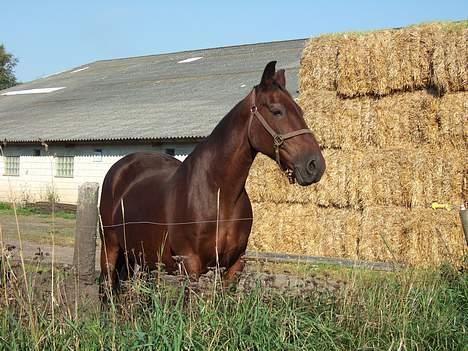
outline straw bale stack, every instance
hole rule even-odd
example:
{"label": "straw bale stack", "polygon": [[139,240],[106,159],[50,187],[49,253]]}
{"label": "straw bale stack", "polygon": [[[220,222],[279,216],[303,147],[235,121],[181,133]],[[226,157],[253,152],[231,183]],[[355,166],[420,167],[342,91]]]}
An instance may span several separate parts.
{"label": "straw bale stack", "polygon": [[[312,39],[306,44],[301,61],[299,103],[303,109],[305,118],[323,148],[327,169],[321,181],[309,187],[291,186],[274,161],[259,155],[252,167],[247,183],[247,190],[253,203],[255,219],[250,246],[255,249],[315,255],[347,257],[368,260],[401,262],[416,265],[435,265],[444,261],[459,262],[467,251],[456,207],[468,198],[468,21],[431,24],[364,34],[328,35]],[[430,209],[433,202],[452,205],[452,211]]]}
{"label": "straw bale stack", "polygon": [[431,209],[409,209],[401,207],[369,207],[362,211],[319,207],[312,204],[277,204],[261,202],[254,203],[255,219],[249,243],[250,249],[262,251],[272,251],[320,256],[339,257],[371,261],[403,263],[415,266],[430,266],[448,262],[457,264],[467,252],[463,236],[460,232],[458,213],[451,211],[435,211]]}
{"label": "straw bale stack", "polygon": [[464,151],[449,146],[440,148],[426,146],[409,151],[403,148],[389,149],[368,148],[364,150],[347,150],[325,149],[323,153],[327,163],[326,172],[321,181],[315,185],[304,187],[289,184],[285,176],[273,161],[260,154],[253,164],[247,184],[247,190],[252,201],[259,202],[298,204],[314,203],[320,206],[361,209],[368,206],[380,205],[427,208],[434,202],[458,204],[467,196],[466,183],[468,156]]}
{"label": "straw bale stack", "polygon": [[308,187],[303,187],[296,184],[291,186],[286,177],[272,160],[262,155],[257,156],[250,173],[247,183],[247,191],[251,200],[255,202],[269,202],[279,204],[283,203],[294,204],[305,204],[314,203],[323,206],[330,206],[339,208],[359,206],[358,177],[355,172],[360,169],[359,165],[362,164],[361,152],[356,152],[352,155],[345,154],[342,150],[324,150],[324,156],[327,161],[327,168],[326,173],[323,178],[318,184]]}
{"label": "straw bale stack", "polygon": [[460,231],[460,220],[456,211],[424,209],[408,209],[400,207],[369,207],[362,212],[362,226],[359,233],[357,253],[358,259],[377,261],[397,262],[420,266],[429,266],[449,262],[457,264],[467,252],[463,235]]}
{"label": "straw bale stack", "polygon": [[467,91],[468,87],[468,21],[456,26],[450,26],[443,31],[437,31],[434,36],[432,63],[433,74],[432,79],[432,84],[442,93],[448,92]]}
{"label": "straw bale stack", "polygon": [[468,149],[468,92],[459,92],[457,93],[447,94],[440,98],[440,103],[437,112],[437,120],[440,125],[440,136],[439,140],[445,144],[451,145],[466,150]]}
{"label": "straw bale stack", "polygon": [[298,101],[304,112],[304,117],[307,123],[316,136],[321,146],[328,148],[354,148],[356,144],[363,145],[371,130],[371,126],[366,125],[366,121],[370,120],[372,115],[371,98],[351,99],[344,100],[337,97],[336,92],[330,91],[308,90],[300,95]]}
{"label": "straw bale stack", "polygon": [[381,96],[398,91],[411,91],[433,86],[438,92],[468,91],[468,21],[446,23],[435,23],[394,30],[387,30],[368,33],[356,33],[327,36],[310,40],[306,46],[301,63],[301,77],[300,90],[319,89],[333,90],[343,97],[353,97],[366,95]]}
{"label": "straw bale stack", "polygon": [[313,255],[323,255],[337,257],[357,258],[357,237],[361,223],[361,212],[347,209],[320,208],[312,204],[277,204],[265,202],[254,203],[255,217],[251,236],[249,240],[249,245],[252,250],[284,252]]}
{"label": "straw bale stack", "polygon": [[398,206],[416,208],[429,208],[433,202],[456,204],[460,204],[463,197],[463,185],[464,171],[468,160],[466,154],[453,148],[444,148],[423,147],[412,150],[402,149],[394,149],[374,150],[365,157],[362,165],[360,186],[362,191],[360,199],[364,207],[379,205]]}
{"label": "straw bale stack", "polygon": [[301,85],[301,90],[304,91],[311,89],[320,89],[334,91],[336,90],[336,70],[339,44],[341,39],[336,35],[325,35],[314,39],[314,41],[305,46],[302,54],[300,71]]}
{"label": "straw bale stack", "polygon": [[458,148],[466,148],[468,137],[467,117],[468,113],[468,92],[461,92],[445,95],[439,98],[425,90],[406,93],[397,93],[377,99],[366,97],[347,99],[340,98],[333,91],[309,90],[299,96],[299,103],[304,111],[304,117],[309,126],[314,132],[321,146],[326,148],[357,149],[368,147],[390,148],[401,147],[413,148],[422,145],[434,145],[439,146],[452,145]]}

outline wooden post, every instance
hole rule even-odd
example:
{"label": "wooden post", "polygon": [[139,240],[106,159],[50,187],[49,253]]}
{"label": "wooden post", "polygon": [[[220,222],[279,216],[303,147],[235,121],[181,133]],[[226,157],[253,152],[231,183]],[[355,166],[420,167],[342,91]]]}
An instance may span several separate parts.
{"label": "wooden post", "polygon": [[86,182],[79,186],[78,199],[76,217],[76,222],[75,241],[73,263],[77,271],[80,280],[91,284],[94,280],[95,272],[96,238],[98,218],[98,195],[99,183]]}
{"label": "wooden post", "polygon": [[464,206],[466,205],[462,205],[459,214],[460,214],[460,218],[462,223],[462,227],[464,232],[466,244],[468,245],[468,209]]}

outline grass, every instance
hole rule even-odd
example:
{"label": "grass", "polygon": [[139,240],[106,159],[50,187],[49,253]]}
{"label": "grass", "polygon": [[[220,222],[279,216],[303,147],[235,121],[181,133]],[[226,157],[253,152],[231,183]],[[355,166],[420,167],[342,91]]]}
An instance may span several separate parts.
{"label": "grass", "polygon": [[[39,208],[35,207],[23,207],[21,206],[16,208],[17,214],[19,216],[29,216],[33,215],[45,218],[51,216],[51,214]],[[14,210],[12,205],[8,203],[4,202],[0,202],[0,214],[14,215]],[[77,214],[73,213],[67,212],[60,210],[53,211],[56,218],[71,219],[75,219]]]}
{"label": "grass", "polygon": [[[198,293],[186,294],[183,288],[159,285],[145,280],[134,280],[118,303],[101,312],[88,301],[82,305],[66,304],[55,298],[55,311],[52,318],[50,297],[43,300],[32,298],[33,308],[29,308],[25,294],[20,287],[22,279],[4,285],[0,290],[0,350],[52,349],[121,350],[354,350],[465,350],[468,343],[468,274],[447,266],[431,270],[409,270],[393,273],[384,273],[353,269],[333,270],[348,282],[339,293],[308,293],[298,296],[257,288],[247,292],[225,291],[202,297]],[[64,274],[56,274],[57,290],[65,281]]]}
{"label": "grass", "polygon": [[[75,234],[73,231],[63,230],[56,230],[54,233],[54,239],[57,246],[69,247],[73,247],[75,242]],[[42,245],[52,245],[51,231],[45,233],[42,235],[38,235],[35,233],[30,233],[26,232],[22,235],[22,239],[27,242],[31,244],[38,245],[39,247]],[[17,240],[17,237],[12,235],[4,235],[6,241],[7,240],[12,238]]]}
{"label": "grass", "polygon": [[[75,234],[75,222],[76,214],[62,211],[55,211],[53,217],[51,213],[46,213],[42,209],[31,207],[24,207],[18,206],[16,210],[19,226],[21,230],[21,235],[23,240],[31,244],[43,245],[44,244],[51,245],[52,241],[52,231],[54,231],[54,236],[56,244],[60,246],[73,246]],[[5,240],[18,240],[18,230],[17,230],[15,213],[12,205],[4,202],[0,202],[0,225],[3,232],[3,236]]]}

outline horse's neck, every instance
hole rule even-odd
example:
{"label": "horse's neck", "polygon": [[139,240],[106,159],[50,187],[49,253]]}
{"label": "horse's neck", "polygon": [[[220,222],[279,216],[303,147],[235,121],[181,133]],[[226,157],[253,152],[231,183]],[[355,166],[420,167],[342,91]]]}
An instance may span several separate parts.
{"label": "horse's neck", "polygon": [[252,149],[249,143],[248,136],[248,122],[250,115],[250,110],[243,100],[234,107],[221,121],[206,140],[199,144],[186,160],[181,167],[187,167],[190,174],[188,180],[191,186],[197,187],[198,186],[207,188],[212,192],[217,192],[219,188],[224,199],[237,199],[244,190],[245,183],[251,166],[256,154]]}

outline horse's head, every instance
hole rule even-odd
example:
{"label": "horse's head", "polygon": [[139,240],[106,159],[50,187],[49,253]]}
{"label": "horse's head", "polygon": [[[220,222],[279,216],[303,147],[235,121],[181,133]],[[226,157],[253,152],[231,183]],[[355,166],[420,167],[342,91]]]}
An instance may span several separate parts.
{"label": "horse's head", "polygon": [[248,128],[249,140],[253,149],[266,155],[275,160],[283,171],[287,174],[291,183],[296,179],[299,184],[305,186],[319,181],[325,170],[325,161],[318,144],[314,136],[305,123],[302,110],[297,104],[285,88],[286,84],[284,70],[275,71],[276,61],[271,61],[265,68],[260,84],[255,87],[250,95],[250,104],[251,114]]}

